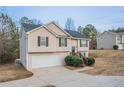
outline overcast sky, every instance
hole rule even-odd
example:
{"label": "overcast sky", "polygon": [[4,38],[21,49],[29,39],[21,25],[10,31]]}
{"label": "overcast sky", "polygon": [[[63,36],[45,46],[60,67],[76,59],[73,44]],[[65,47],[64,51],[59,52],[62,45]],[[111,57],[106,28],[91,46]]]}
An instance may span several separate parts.
{"label": "overcast sky", "polygon": [[78,27],[80,25],[84,27],[84,26],[88,24],[92,24],[100,31],[102,31],[107,30],[112,28],[123,27],[124,25],[124,7],[92,7],[85,7],[81,6],[75,7],[76,6],[69,7],[71,6],[67,7],[63,6],[59,7],[55,6],[57,7],[38,7],[30,6],[32,7],[27,6],[29,7],[6,7],[8,14],[15,20],[19,20],[21,17],[26,16],[32,19],[35,19],[33,18],[40,20],[44,23],[46,23],[53,20],[58,22],[60,26],[64,27],[65,25],[66,19],[69,17],[73,19],[75,23],[75,26]]}

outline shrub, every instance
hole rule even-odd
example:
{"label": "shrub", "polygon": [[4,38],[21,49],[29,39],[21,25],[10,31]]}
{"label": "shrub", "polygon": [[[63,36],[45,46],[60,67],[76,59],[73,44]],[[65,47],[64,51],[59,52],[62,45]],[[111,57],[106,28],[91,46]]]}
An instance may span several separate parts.
{"label": "shrub", "polygon": [[73,56],[67,56],[66,55],[65,60],[66,65],[71,66],[73,65],[73,61],[71,60],[73,60]]}
{"label": "shrub", "polygon": [[118,45],[113,45],[113,49],[116,50],[118,50]]}
{"label": "shrub", "polygon": [[95,59],[93,58],[83,58],[84,62],[84,63],[86,66],[90,66],[94,65],[95,61]]}
{"label": "shrub", "polygon": [[99,48],[102,50],[104,50],[104,48]]}
{"label": "shrub", "polygon": [[93,58],[88,58],[88,66],[94,65],[95,61],[95,59]]}
{"label": "shrub", "polygon": [[65,60],[66,65],[71,66],[78,67],[82,66],[83,62],[84,61],[80,58],[76,56],[67,56],[66,55]]}
{"label": "shrub", "polygon": [[83,61],[86,66],[88,62],[88,58],[87,57],[83,57]]}
{"label": "shrub", "polygon": [[0,64],[5,64],[6,63],[13,62],[14,61],[14,57],[13,59],[12,54],[10,56],[10,53],[5,53],[1,55],[0,56]]}
{"label": "shrub", "polygon": [[81,58],[74,56],[72,61],[74,62],[72,62],[74,67],[81,67],[83,64],[83,60]]}

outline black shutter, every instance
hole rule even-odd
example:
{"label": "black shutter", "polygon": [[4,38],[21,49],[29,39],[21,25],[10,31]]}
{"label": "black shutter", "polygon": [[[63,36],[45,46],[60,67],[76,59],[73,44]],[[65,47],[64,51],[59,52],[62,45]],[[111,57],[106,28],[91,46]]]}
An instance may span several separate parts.
{"label": "black shutter", "polygon": [[67,48],[67,38],[65,38],[65,45]]}
{"label": "black shutter", "polygon": [[46,47],[48,47],[48,42],[49,44],[48,38],[47,36],[46,39]]}
{"label": "black shutter", "polygon": [[88,40],[86,40],[86,47],[88,47]]}
{"label": "black shutter", "polygon": [[40,45],[40,36],[38,36],[38,40],[37,43],[39,47]]}
{"label": "black shutter", "polygon": [[80,41],[80,48],[81,46],[81,39]]}
{"label": "black shutter", "polygon": [[59,38],[59,47],[61,47],[61,38]]}

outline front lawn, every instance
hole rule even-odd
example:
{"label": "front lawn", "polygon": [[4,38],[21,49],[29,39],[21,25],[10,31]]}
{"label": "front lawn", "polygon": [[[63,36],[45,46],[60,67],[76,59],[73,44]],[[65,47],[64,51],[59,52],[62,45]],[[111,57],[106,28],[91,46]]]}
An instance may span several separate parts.
{"label": "front lawn", "polygon": [[23,67],[21,66],[17,66],[13,63],[9,63],[7,64],[1,64],[0,67],[0,82],[3,82],[12,80],[21,79],[29,77],[33,75],[33,73],[28,71]]}
{"label": "front lawn", "polygon": [[80,71],[81,73],[85,73],[93,75],[99,75],[114,76],[124,76],[124,51],[116,50],[92,50],[91,52],[90,50],[90,55],[91,57],[95,57],[96,62],[93,69],[85,71]]}

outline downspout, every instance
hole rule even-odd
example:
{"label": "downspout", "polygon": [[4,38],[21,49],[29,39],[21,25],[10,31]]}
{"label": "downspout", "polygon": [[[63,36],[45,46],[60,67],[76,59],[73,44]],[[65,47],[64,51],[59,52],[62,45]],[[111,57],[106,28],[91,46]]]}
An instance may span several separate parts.
{"label": "downspout", "polygon": [[28,34],[26,34],[26,39],[25,37],[26,41],[26,67],[29,71],[28,61],[29,63],[28,56]]}
{"label": "downspout", "polygon": [[78,38],[77,40],[77,53],[78,51]]}

